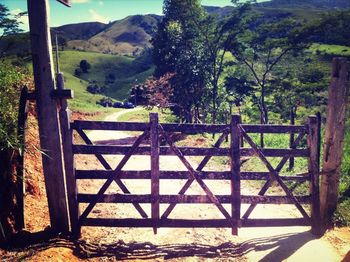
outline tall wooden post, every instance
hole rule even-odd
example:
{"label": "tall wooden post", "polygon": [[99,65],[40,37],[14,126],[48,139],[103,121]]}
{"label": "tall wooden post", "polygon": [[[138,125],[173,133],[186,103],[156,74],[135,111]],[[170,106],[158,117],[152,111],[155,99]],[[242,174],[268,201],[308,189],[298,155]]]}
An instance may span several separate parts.
{"label": "tall wooden post", "polygon": [[[159,163],[159,156],[160,152],[159,141],[159,131],[158,126],[159,122],[157,113],[150,113],[150,129],[151,151],[151,193],[152,197],[151,216],[154,221],[155,222],[159,220]],[[157,228],[155,225],[153,228],[155,235],[157,232]]]}
{"label": "tall wooden post", "polygon": [[333,58],[332,77],[329,92],[326,126],[323,153],[323,166],[321,174],[321,187],[320,191],[321,201],[321,214],[326,227],[330,226],[332,216],[337,206],[339,184],[340,170],[342,160],[343,148],[343,142],[345,130],[345,124],[349,90],[349,75],[350,65],[346,58]]}
{"label": "tall wooden post", "polygon": [[238,228],[241,214],[240,211],[241,206],[241,202],[240,195],[241,197],[240,187],[241,189],[240,182],[240,142],[241,136],[239,126],[241,119],[240,115],[233,115],[231,119],[231,178],[231,195],[232,199],[231,206],[231,214],[235,227],[232,228],[232,235],[238,235]]}
{"label": "tall wooden post", "polygon": [[320,157],[320,143],[321,139],[320,128],[320,122],[318,116],[310,116],[308,120],[308,137],[307,141],[310,152],[310,154],[308,166],[309,172],[311,176],[310,186],[311,202],[311,213],[312,233],[316,235],[321,235],[320,202],[319,187]]}
{"label": "tall wooden post", "polygon": [[48,0],[28,0],[28,7],[32,52],[34,76],[36,91],[36,98],[38,114],[40,140],[40,144],[43,151],[42,157],[45,180],[46,191],[48,200],[51,227],[54,232],[64,232],[69,230],[64,170],[63,164],[60,131],[58,118],[56,101],[52,99],[51,95],[54,89],[54,81],[53,64],[51,42],[49,27],[49,5]]}
{"label": "tall wooden post", "polygon": [[[61,99],[60,103],[59,118],[60,125],[61,129],[62,141],[62,145],[64,156],[64,163],[66,182],[67,197],[71,230],[74,236],[79,237],[80,235],[80,229],[78,225],[79,211],[79,207],[77,199],[77,188],[76,181],[74,173],[75,171],[73,149],[73,131],[70,126],[70,120],[71,112],[68,107],[67,99]],[[63,73],[57,73],[56,77],[57,85],[57,90],[65,90],[64,85],[64,80]],[[59,71],[59,67],[57,70]]]}
{"label": "tall wooden post", "polygon": [[[295,125],[295,111],[294,113],[295,108],[293,106],[290,111],[290,123],[291,125]],[[290,136],[290,147],[291,149],[295,149],[294,144],[295,136],[294,138],[294,133],[291,133]],[[293,170],[294,168],[294,159],[295,161],[294,157],[290,157],[289,160],[289,170]]]}

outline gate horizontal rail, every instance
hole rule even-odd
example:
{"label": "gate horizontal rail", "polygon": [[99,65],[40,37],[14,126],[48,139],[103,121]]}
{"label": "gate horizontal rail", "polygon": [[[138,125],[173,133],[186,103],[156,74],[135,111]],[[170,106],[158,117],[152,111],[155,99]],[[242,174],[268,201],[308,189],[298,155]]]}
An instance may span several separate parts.
{"label": "gate horizontal rail", "polygon": [[[84,179],[107,180],[98,194],[76,193],[76,200],[78,204],[88,204],[88,207],[78,219],[78,227],[85,226],[149,227],[153,227],[155,233],[158,227],[231,227],[233,234],[237,234],[237,227],[278,226],[314,225],[319,218],[317,213],[319,207],[317,203],[319,167],[315,161],[319,158],[319,123],[311,116],[307,125],[253,125],[241,124],[239,115],[233,117],[230,125],[184,124],[158,124],[158,115],[152,114],[149,123],[112,122],[98,121],[74,121],[71,125],[72,130],[76,130],[86,144],[72,144],[73,155],[95,155],[105,169],[101,170],[74,170],[75,181]],[[214,204],[225,218],[196,220],[190,219],[168,219],[169,215],[177,204]],[[126,131],[141,131],[145,133],[132,145],[95,145],[88,137],[86,130]],[[284,204],[295,205],[302,214],[303,218],[260,219],[249,218],[250,214],[258,204]],[[133,204],[143,218],[95,218],[88,216],[97,203]],[[179,132],[192,135],[198,133],[223,133],[212,148],[202,147],[176,146],[167,134]],[[250,138],[249,133],[294,134],[299,135],[290,148],[261,148]],[[282,168],[290,157],[296,157],[309,158],[308,172],[302,174],[286,175],[280,175]],[[177,156],[189,170],[186,171],[166,171],[158,169],[160,156]],[[151,170],[123,170],[123,165],[133,156],[142,155],[150,156]],[[231,158],[231,171],[202,171],[210,159],[219,156]],[[151,194],[132,194],[122,180],[138,180],[150,180]],[[213,194],[203,180],[228,180],[231,184],[231,194],[221,195]],[[240,191],[240,180],[261,180],[266,182],[257,195],[242,195]],[[177,194],[160,194],[159,186],[161,180],[188,180]],[[241,161],[251,157],[259,157],[269,172],[249,171],[244,172],[240,170]],[[104,157],[106,155],[124,155],[122,163],[119,163],[117,169],[113,170]],[[285,192],[286,196],[265,195],[268,189],[275,180]],[[296,186],[305,182],[310,183],[310,190],[309,194],[301,196],[294,195],[293,191]],[[205,195],[189,195],[185,193],[193,182],[197,182],[205,192]],[[122,190],[124,194],[106,194],[107,189],[114,180]],[[198,167],[194,168],[184,156],[204,156]],[[139,204],[151,204],[150,218]],[[273,167],[267,158],[282,158],[277,166]],[[308,143],[307,148],[297,148],[306,134]],[[158,210],[160,205],[170,204],[162,216]],[[242,203],[250,206],[242,217],[240,212]],[[311,216],[307,213],[302,205],[311,205]],[[226,138],[230,136],[229,146],[220,147]],[[251,147],[242,147],[240,141],[244,138]],[[223,205],[231,204],[231,215]],[[167,144],[160,146],[160,139]]]}
{"label": "gate horizontal rail", "polygon": [[[111,170],[75,170],[75,179],[108,179],[114,171]],[[151,179],[151,175],[150,170],[143,170],[141,171],[121,171],[119,177],[121,179]],[[231,179],[232,173],[229,171],[214,172],[212,171],[201,171],[201,175],[202,179],[211,180],[227,180]],[[187,179],[189,175],[189,171],[160,171],[159,179],[164,179],[174,180],[178,179]],[[265,180],[269,178],[270,174],[269,172],[241,172],[241,180]],[[292,176],[280,176],[282,180],[287,181],[297,181],[302,182],[309,181],[311,178],[309,173],[305,173]]]}
{"label": "gate horizontal rail", "polygon": [[[72,125],[72,129],[93,130],[128,131],[142,131],[149,130],[150,126],[150,123],[126,122],[95,121],[76,120]],[[196,133],[219,133],[228,128],[230,128],[230,125],[222,124],[184,124],[166,123],[162,123],[163,131],[170,132],[179,132],[187,134]],[[302,125],[271,125],[249,124],[242,124],[242,127],[249,133],[276,133],[274,134],[282,133],[294,133],[307,132],[307,127]]]}
{"label": "gate horizontal rail", "polygon": [[[161,204],[179,203],[186,204],[208,204],[212,203],[208,196],[204,195],[160,195],[159,197],[155,197],[149,194],[141,195],[110,194],[108,194],[99,199],[98,203],[144,203],[151,203],[158,199]],[[255,204],[259,203],[264,204],[294,204],[287,196],[255,196],[241,195],[241,204]],[[78,203],[90,203],[96,196],[95,194],[78,194]],[[217,199],[224,204],[232,204],[232,195],[216,195]],[[311,196],[297,196],[298,202],[305,204],[310,203]]]}
{"label": "gate horizontal rail", "polygon": [[[119,155],[124,155],[132,146],[115,146],[93,145],[74,145],[73,150],[74,154],[88,154]],[[230,156],[230,148],[209,148],[187,147],[178,147],[182,154],[186,156]],[[265,156],[270,157],[309,157],[309,149],[278,149],[266,148],[261,150]],[[140,146],[137,150],[136,148],[134,155],[151,155],[151,147],[147,146]],[[176,155],[170,147],[164,146],[160,146],[160,155]],[[240,151],[242,156],[252,156],[256,155],[255,149],[246,148],[242,148]]]}
{"label": "gate horizontal rail", "polygon": [[[86,226],[119,227],[137,227],[141,228],[156,227],[181,228],[230,228],[232,227],[231,223],[226,219],[202,219],[198,220],[194,219],[161,219],[157,220],[149,219],[119,219],[97,218],[87,218],[83,225]],[[241,227],[272,227],[295,226],[310,226],[310,224],[302,218],[286,218],[282,219],[244,219],[240,220],[239,225]]]}

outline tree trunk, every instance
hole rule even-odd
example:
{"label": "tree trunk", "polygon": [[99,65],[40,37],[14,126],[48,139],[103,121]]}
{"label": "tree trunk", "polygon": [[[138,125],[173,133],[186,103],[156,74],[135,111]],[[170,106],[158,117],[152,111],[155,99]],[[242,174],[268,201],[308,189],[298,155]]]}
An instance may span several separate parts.
{"label": "tree trunk", "polygon": [[343,142],[345,130],[345,124],[349,90],[349,62],[344,58],[335,58],[333,61],[332,77],[329,89],[329,95],[327,113],[326,129],[325,134],[323,158],[323,166],[321,174],[320,202],[321,206],[321,214],[324,226],[329,227],[331,226],[332,218],[333,214],[337,207],[339,184],[341,161],[342,163],[343,146]]}

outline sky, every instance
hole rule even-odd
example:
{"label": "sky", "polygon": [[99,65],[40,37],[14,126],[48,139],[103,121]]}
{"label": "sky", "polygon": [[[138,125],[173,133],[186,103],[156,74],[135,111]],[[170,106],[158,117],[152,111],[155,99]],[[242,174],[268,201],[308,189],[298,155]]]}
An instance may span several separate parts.
{"label": "sky", "polygon": [[[50,26],[54,27],[69,24],[96,21],[106,23],[124,18],[130,15],[143,14],[155,14],[162,15],[162,10],[163,0],[71,0],[72,7],[67,7],[55,0],[49,0],[51,16],[50,17]],[[0,0],[1,3],[8,7],[12,16],[27,10],[27,0]],[[221,7],[231,5],[231,0],[202,0],[202,5],[219,6]],[[22,24],[21,28],[28,32],[28,18],[25,17],[20,18]]]}

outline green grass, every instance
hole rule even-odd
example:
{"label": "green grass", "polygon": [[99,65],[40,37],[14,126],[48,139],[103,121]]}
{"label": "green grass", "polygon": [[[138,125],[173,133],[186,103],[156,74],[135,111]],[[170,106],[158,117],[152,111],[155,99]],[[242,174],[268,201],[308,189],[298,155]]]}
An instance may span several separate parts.
{"label": "green grass", "polygon": [[315,54],[331,55],[340,56],[350,56],[350,47],[346,46],[336,45],[320,44],[314,43],[310,48],[311,51]]}
{"label": "green grass", "polygon": [[[75,98],[70,101],[70,107],[74,110],[87,112],[100,111],[105,109],[95,103],[106,95],[121,101],[126,100],[129,94],[130,89],[134,84],[142,82],[150,76],[153,72],[153,68],[144,71],[133,63],[134,58],[129,57],[89,52],[69,51],[59,51],[60,67],[65,77],[65,87],[74,90]],[[96,81],[101,86],[105,86],[105,76],[111,73],[114,74],[116,78],[115,83],[106,85],[105,93],[100,95],[93,95],[86,91],[86,88],[91,81]],[[82,74],[78,79],[74,74],[75,69],[79,67],[79,62],[84,59],[86,60],[91,64],[91,68],[87,74]]]}

